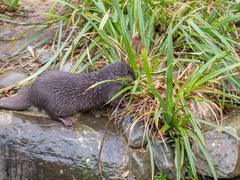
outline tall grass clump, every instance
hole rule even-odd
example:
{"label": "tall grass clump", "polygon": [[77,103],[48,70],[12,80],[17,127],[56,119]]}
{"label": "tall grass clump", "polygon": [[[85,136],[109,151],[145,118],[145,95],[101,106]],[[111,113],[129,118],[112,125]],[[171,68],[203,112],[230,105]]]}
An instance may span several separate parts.
{"label": "tall grass clump", "polygon": [[[137,0],[120,1],[116,0],[83,0],[80,4],[69,1],[57,0],[56,6],[47,14],[54,26],[59,28],[54,41],[55,55],[33,75],[26,79],[22,83],[29,81],[60,60],[60,70],[67,60],[74,61],[72,72],[81,72],[85,70],[94,69],[106,63],[112,63],[119,60],[127,61],[131,66],[136,76],[136,80],[116,95],[115,97],[124,93],[131,96],[123,109],[119,109],[117,117],[135,114],[135,120],[144,122],[149,136],[149,141],[156,137],[170,143],[175,150],[175,158],[176,178],[179,179],[187,173],[190,178],[198,179],[191,144],[196,143],[207,161],[213,177],[217,179],[213,164],[206,150],[200,122],[204,122],[206,119],[203,115],[201,121],[193,114],[192,104],[201,109],[202,105],[206,106],[216,120],[216,124],[221,125],[224,109],[234,106],[240,102],[239,92],[240,84],[239,78],[240,62],[236,49],[239,44],[239,29],[234,25],[240,18],[239,8],[240,4],[225,0],[218,0],[213,2],[196,0],[192,1],[169,0],[171,1]],[[57,12],[58,5],[66,7],[64,13]]]}

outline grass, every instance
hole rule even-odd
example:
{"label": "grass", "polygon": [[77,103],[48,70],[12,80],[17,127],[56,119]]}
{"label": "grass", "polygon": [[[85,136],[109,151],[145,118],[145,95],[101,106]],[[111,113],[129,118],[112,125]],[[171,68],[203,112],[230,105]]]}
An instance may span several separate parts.
{"label": "grass", "polygon": [[2,4],[7,6],[7,9],[12,11],[16,10],[19,4],[19,0],[0,0],[0,6]]}
{"label": "grass", "polygon": [[[152,137],[157,136],[167,142],[172,142],[171,146],[175,149],[176,180],[188,174],[191,179],[198,179],[193,153],[191,149],[192,142],[197,143],[208,164],[214,179],[218,179],[213,164],[206,150],[201,127],[208,117],[202,117],[201,121],[196,118],[191,105],[195,103],[197,107],[196,112],[201,111],[201,103],[207,104],[205,108],[212,114],[217,125],[221,125],[224,110],[240,102],[239,92],[236,90],[240,88],[239,72],[240,68],[240,59],[236,51],[239,41],[239,29],[234,25],[240,18],[239,8],[240,4],[225,0],[218,0],[213,3],[199,0],[191,1],[169,0],[164,1],[136,0],[121,1],[113,0],[96,0],[90,1],[86,0],[81,3],[72,3],[68,1],[57,0],[57,4],[48,13],[49,21],[54,26],[58,27],[58,32],[54,41],[55,55],[35,73],[19,83],[20,86],[28,82],[60,61],[60,69],[69,59],[75,63],[72,72],[80,72],[102,66],[107,62],[112,63],[121,59],[130,64],[136,76],[136,81],[118,93],[114,98],[124,93],[130,96],[130,101],[118,113],[118,118],[134,114],[135,120],[145,122],[148,132],[148,139],[150,143]],[[64,5],[66,9],[62,14],[56,12],[59,4]],[[154,157],[151,155],[152,163]],[[148,149],[151,151],[151,144]]]}

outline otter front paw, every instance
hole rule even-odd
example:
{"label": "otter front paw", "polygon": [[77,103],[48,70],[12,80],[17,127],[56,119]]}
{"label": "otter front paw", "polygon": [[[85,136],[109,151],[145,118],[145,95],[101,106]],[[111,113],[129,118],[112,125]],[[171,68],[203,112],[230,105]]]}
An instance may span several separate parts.
{"label": "otter front paw", "polygon": [[66,127],[73,127],[74,123],[71,119],[58,118],[59,121],[63,123]]}

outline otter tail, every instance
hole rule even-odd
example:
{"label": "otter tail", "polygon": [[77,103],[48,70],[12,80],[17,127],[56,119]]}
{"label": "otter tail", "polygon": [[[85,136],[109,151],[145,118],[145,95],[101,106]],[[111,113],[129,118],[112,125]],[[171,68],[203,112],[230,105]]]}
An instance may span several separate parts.
{"label": "otter tail", "polygon": [[0,109],[11,110],[19,111],[29,109],[31,105],[28,99],[28,90],[30,89],[26,88],[28,89],[24,89],[21,91],[15,96],[1,99],[0,102]]}

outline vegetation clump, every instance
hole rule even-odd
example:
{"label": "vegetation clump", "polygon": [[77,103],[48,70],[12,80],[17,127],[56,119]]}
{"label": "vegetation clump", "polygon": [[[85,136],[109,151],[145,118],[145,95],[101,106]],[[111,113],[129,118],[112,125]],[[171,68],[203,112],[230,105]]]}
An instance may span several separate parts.
{"label": "vegetation clump", "polygon": [[[225,111],[238,106],[240,99],[239,93],[240,81],[239,34],[240,30],[237,24],[240,18],[240,3],[226,0],[208,1],[192,1],[170,0],[161,1],[153,0],[130,0],[126,1],[110,0],[96,0],[70,1],[58,0],[55,6],[48,13],[49,22],[46,28],[50,25],[58,29],[52,46],[55,50],[55,55],[35,73],[20,83],[28,82],[60,60],[60,70],[68,60],[75,62],[71,72],[80,72],[101,67],[107,62],[112,63],[120,59],[129,63],[135,72],[136,80],[115,95],[113,99],[125,93],[130,99],[122,100],[123,108],[119,108],[114,114],[118,118],[134,114],[136,121],[144,121],[149,142],[154,137],[161,138],[164,142],[169,141],[175,150],[175,156],[176,178],[179,179],[187,173],[190,178],[197,179],[198,177],[194,162],[194,156],[191,150],[192,141],[197,143],[208,163],[214,178],[217,179],[213,164],[204,146],[204,139],[202,133],[202,124],[221,126]],[[208,113],[196,117],[195,112],[210,112],[213,122],[206,121]],[[64,6],[64,13],[59,11],[59,6]]]}

